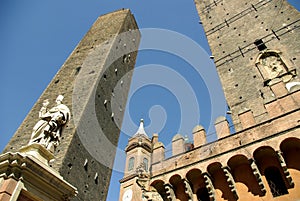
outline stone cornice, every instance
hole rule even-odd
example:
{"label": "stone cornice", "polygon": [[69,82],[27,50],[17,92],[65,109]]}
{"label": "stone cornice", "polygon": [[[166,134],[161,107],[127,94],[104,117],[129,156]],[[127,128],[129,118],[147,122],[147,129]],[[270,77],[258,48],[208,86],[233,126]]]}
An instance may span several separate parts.
{"label": "stone cornice", "polygon": [[0,155],[0,177],[5,179],[9,178],[13,178],[18,181],[21,181],[24,185],[25,190],[30,191],[28,192],[39,190],[40,192],[44,192],[51,197],[61,200],[72,197],[77,194],[77,189],[64,180],[56,171],[39,160],[38,160],[32,156],[21,153],[11,153],[9,152],[4,154]]}

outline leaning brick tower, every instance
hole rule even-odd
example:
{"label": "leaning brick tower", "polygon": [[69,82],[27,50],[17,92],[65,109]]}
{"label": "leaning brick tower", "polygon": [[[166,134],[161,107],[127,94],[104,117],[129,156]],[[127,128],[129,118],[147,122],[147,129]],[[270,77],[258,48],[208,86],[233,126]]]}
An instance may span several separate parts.
{"label": "leaning brick tower", "polygon": [[[300,20],[300,13],[293,7],[284,0],[254,0],[248,1],[244,0],[238,1],[230,0],[226,1],[222,0],[195,0],[196,7],[200,18],[200,22],[203,26],[209,43],[214,60],[232,116],[236,131],[239,131],[246,127],[258,124],[276,116],[290,112],[295,106],[294,98],[300,98],[291,93],[299,88],[299,77],[298,77],[300,62],[300,36],[299,32]],[[247,119],[247,123],[242,123],[242,118]],[[284,98],[288,93],[288,97]],[[277,105],[278,101],[281,105]]]}
{"label": "leaning brick tower", "polygon": [[61,142],[54,152],[55,160],[50,162],[50,166],[60,173],[64,178],[78,189],[78,195],[72,200],[106,200],[109,183],[121,126],[131,80],[132,73],[135,63],[140,37],[137,25],[133,16],[129,10],[123,9],[99,17],[71,54],[45,90],[16,132],[6,147],[3,152],[18,152],[20,148],[28,144],[31,137],[32,130],[39,119],[39,112],[44,100],[48,99],[52,104],[58,95],[64,96],[63,103],[71,109],[71,116],[70,120],[62,132],[62,137]]}

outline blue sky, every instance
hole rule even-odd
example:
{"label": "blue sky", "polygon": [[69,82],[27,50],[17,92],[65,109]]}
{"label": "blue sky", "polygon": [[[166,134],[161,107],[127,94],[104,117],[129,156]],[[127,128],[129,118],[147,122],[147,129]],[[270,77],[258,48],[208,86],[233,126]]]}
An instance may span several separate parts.
{"label": "blue sky", "polygon": [[[159,133],[160,138],[169,149],[172,136],[179,132],[183,135],[191,135],[191,131],[196,124],[201,124],[208,129],[216,116],[224,114],[226,110],[224,97],[213,95],[220,91],[220,86],[212,62],[209,58],[210,53],[193,1],[173,0],[153,0],[149,1],[119,0],[106,1],[92,0],[87,1],[79,0],[67,0],[63,1],[55,0],[48,1],[32,0],[21,1],[11,0],[1,0],[0,5],[0,62],[0,91],[1,95],[0,106],[2,114],[0,118],[0,150],[2,150],[60,67],[96,19],[100,15],[122,8],[130,8],[143,34],[143,47],[139,53],[133,80],[133,88],[130,93],[127,110],[128,116],[123,120],[126,124],[121,132],[118,152],[120,156],[117,160],[113,176],[111,189],[107,200],[118,200],[119,180],[122,176],[122,170],[124,162],[124,154],[121,150],[126,146],[128,137],[136,131],[140,117],[145,119],[146,132],[151,136],[154,132]],[[161,44],[149,44],[149,38],[154,37]],[[299,1],[291,0],[290,2],[299,9]],[[147,80],[147,84],[141,85],[141,80]],[[216,112],[213,108],[222,108]],[[213,134],[213,128],[208,132]],[[150,30],[146,28],[155,28]]]}

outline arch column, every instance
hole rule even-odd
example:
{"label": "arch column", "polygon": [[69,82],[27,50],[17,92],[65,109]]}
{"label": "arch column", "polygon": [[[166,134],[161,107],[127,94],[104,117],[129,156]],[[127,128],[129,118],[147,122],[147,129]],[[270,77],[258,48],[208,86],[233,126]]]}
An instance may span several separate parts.
{"label": "arch column", "polygon": [[194,199],[193,192],[189,182],[188,183],[187,179],[184,179],[183,181],[185,189],[185,192],[188,196],[188,201],[197,201],[195,200]]}
{"label": "arch column", "polygon": [[276,151],[277,156],[281,166],[283,170],[285,179],[288,181],[289,187],[290,188],[294,187],[294,183],[289,171],[288,171],[286,163],[282,155],[282,152],[280,151]]}
{"label": "arch column", "polygon": [[164,185],[166,192],[167,196],[166,196],[168,201],[176,201],[176,198],[174,190],[172,185],[170,184],[166,184]]}
{"label": "arch column", "polygon": [[255,177],[258,183],[261,190],[264,194],[266,193],[266,189],[264,184],[262,180],[262,177],[256,164],[254,159],[250,159],[250,166]]}
{"label": "arch column", "polygon": [[210,177],[207,173],[203,173],[203,174],[205,185],[208,191],[210,201],[214,201],[216,200],[215,195],[215,189],[213,185],[212,181]]}
{"label": "arch column", "polygon": [[227,182],[231,191],[236,199],[237,200],[238,200],[238,196],[235,184],[235,182],[231,173],[228,167],[222,167],[222,169],[226,177]]}

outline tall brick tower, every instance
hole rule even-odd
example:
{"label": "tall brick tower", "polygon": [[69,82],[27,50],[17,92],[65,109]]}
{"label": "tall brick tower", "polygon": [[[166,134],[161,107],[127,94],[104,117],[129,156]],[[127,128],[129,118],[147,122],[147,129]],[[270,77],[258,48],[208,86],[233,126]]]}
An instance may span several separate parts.
{"label": "tall brick tower", "polygon": [[[232,113],[233,122],[237,131],[249,126],[263,122],[275,116],[289,112],[295,104],[291,95],[279,106],[273,107],[275,102],[290,92],[299,88],[299,77],[298,77],[300,62],[300,36],[299,32],[300,20],[300,15],[298,11],[284,0],[254,0],[248,1],[244,0],[238,1],[230,0],[226,1],[220,0],[194,0],[200,17],[200,23],[203,25],[211,50],[223,87],[228,104]],[[246,118],[248,119],[247,126],[241,123],[240,118]],[[248,118],[251,114],[249,113],[253,113],[253,118]]]}
{"label": "tall brick tower", "polygon": [[64,178],[78,189],[78,196],[73,200],[106,200],[107,192],[110,180],[111,170],[113,163],[121,126],[133,69],[135,62],[140,36],[137,25],[133,16],[129,10],[123,9],[99,17],[60,69],[27,116],[4,150],[4,152],[17,152],[28,143],[31,137],[32,130],[39,119],[39,112],[44,100],[48,99],[51,105],[59,94],[64,96],[63,103],[72,110],[70,120],[62,132],[62,136],[60,144],[56,149],[54,154],[55,159],[50,165],[61,174]]}

